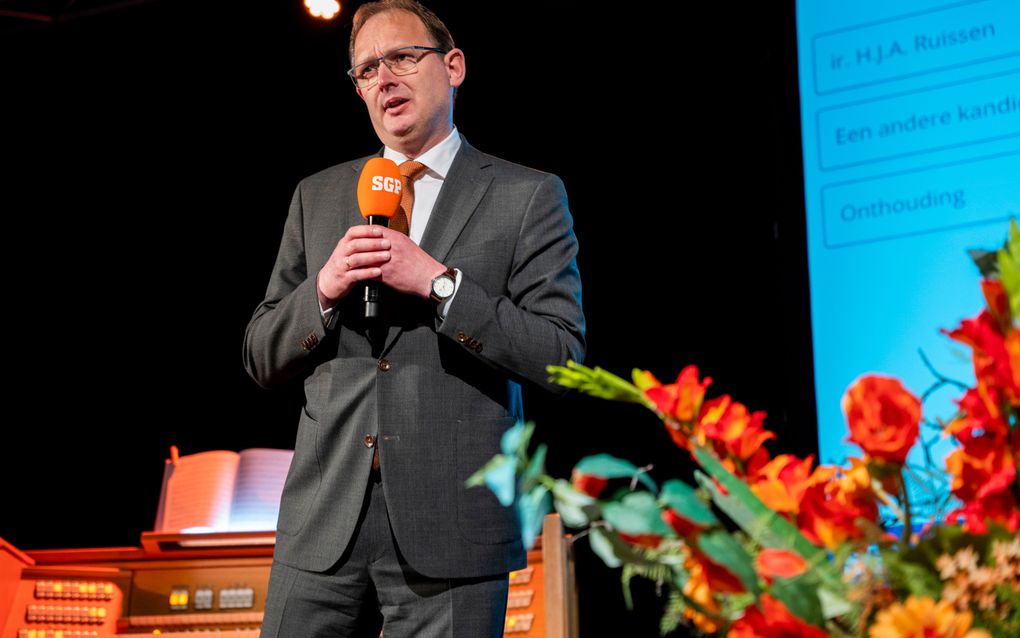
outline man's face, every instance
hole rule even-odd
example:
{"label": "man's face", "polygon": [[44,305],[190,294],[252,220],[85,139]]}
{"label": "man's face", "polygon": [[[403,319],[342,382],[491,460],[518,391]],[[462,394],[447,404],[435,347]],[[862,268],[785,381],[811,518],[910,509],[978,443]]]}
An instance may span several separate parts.
{"label": "man's face", "polygon": [[[376,134],[384,144],[411,157],[416,157],[444,139],[452,129],[452,89],[460,85],[464,77],[463,55],[458,48],[444,55],[434,52],[424,55],[418,63],[417,72],[397,77],[385,64],[380,63],[376,84],[358,92],[366,104]],[[411,45],[434,46],[424,25],[418,17],[405,11],[391,10],[373,16],[364,23],[355,40],[355,64],[381,57],[398,48]]]}

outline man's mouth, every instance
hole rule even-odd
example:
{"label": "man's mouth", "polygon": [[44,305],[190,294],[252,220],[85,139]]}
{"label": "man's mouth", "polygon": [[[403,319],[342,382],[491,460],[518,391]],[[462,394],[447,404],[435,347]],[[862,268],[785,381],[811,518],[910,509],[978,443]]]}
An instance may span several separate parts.
{"label": "man's mouth", "polygon": [[384,111],[388,112],[392,109],[398,109],[409,101],[407,98],[399,97],[394,97],[387,100],[384,104]]}

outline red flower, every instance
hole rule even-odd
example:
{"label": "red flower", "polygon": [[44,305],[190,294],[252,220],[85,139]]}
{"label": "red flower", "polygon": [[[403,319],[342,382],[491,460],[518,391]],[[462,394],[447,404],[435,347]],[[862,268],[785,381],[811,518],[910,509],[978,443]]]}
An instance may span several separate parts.
{"label": "red flower", "polygon": [[978,436],[967,440],[962,448],[955,451],[946,458],[947,471],[952,475],[952,493],[963,502],[963,506],[949,516],[963,516],[965,529],[983,534],[986,528],[985,518],[1000,523],[1012,531],[1016,531],[1018,521],[1017,506],[1010,490],[1016,476],[1016,465],[1012,451],[1005,441],[993,436]]}
{"label": "red flower", "polygon": [[754,457],[766,440],[775,438],[775,434],[764,428],[765,412],[759,411],[752,413],[741,403],[732,401],[730,395],[723,395],[704,404],[696,428],[699,440],[703,444],[710,441],[718,455],[725,461],[728,456],[742,465]]}
{"label": "red flower", "polygon": [[688,423],[693,422],[699,413],[706,390],[713,380],[708,376],[699,382],[697,366],[689,365],[680,372],[674,384],[663,385],[649,372],[642,373],[644,381],[640,383],[646,397],[654,403],[659,412],[682,423]]}
{"label": "red flower", "polygon": [[662,541],[662,536],[655,533],[648,533],[630,534],[618,531],[617,532],[620,538],[633,545],[650,549],[656,549]]}
{"label": "red flower", "polygon": [[727,635],[728,638],[826,638],[826,632],[819,628],[809,624],[792,614],[785,605],[768,594],[763,594],[760,599],[761,609],[752,605],[745,609],[742,617],[732,624]]}
{"label": "red flower", "polygon": [[687,537],[706,528],[680,515],[675,509],[670,508],[663,511],[661,515],[662,520],[668,524],[680,537]]}
{"label": "red flower", "polygon": [[692,548],[691,555],[685,562],[685,568],[690,572],[695,571],[699,572],[700,576],[708,585],[712,592],[721,593],[744,593],[746,589],[740,579],[726,568],[710,559],[704,554]]}
{"label": "red flower", "polygon": [[1014,500],[1010,494],[1005,492],[1000,492],[984,499],[966,503],[961,507],[947,514],[946,520],[954,523],[961,521],[965,531],[985,535],[988,531],[988,522],[992,521],[1004,527],[1011,532],[1016,532],[1020,527],[1020,513]]}
{"label": "red flower", "polygon": [[848,470],[829,466],[817,468],[812,478],[813,484],[806,489],[797,520],[798,526],[807,538],[817,544],[832,548],[849,539],[863,537],[863,530],[855,524],[858,518],[874,522],[877,518],[878,512],[874,494],[870,487],[870,478],[866,464],[858,459],[851,459],[853,466]]}
{"label": "red flower", "polygon": [[998,319],[988,310],[984,310],[977,318],[964,320],[957,329],[945,333],[953,339],[971,346],[973,351],[972,356],[975,373],[979,385],[1001,388],[1010,404],[1014,406],[1020,406],[1020,334],[1015,330],[1003,327]]}
{"label": "red flower", "polygon": [[957,403],[960,408],[960,415],[946,426],[944,430],[947,434],[952,434],[965,446],[977,437],[991,437],[998,445],[1006,445],[1009,435],[1009,425],[1005,422],[1001,404],[1001,392],[993,387],[979,385],[978,387],[968,389],[964,395]]}
{"label": "red flower", "polygon": [[775,577],[792,578],[803,574],[807,568],[807,563],[800,555],[788,550],[765,548],[760,551],[756,559],[756,571],[769,582]]}
{"label": "red flower", "polygon": [[590,474],[586,474],[574,469],[571,475],[571,481],[573,486],[576,490],[596,499],[608,483],[608,478]]}
{"label": "red flower", "polygon": [[903,387],[898,379],[874,375],[867,375],[860,378],[851,385],[843,399],[843,408],[849,424],[851,435],[848,439],[858,444],[870,457],[899,465],[904,463],[910,449],[918,437],[921,412],[920,401]]}

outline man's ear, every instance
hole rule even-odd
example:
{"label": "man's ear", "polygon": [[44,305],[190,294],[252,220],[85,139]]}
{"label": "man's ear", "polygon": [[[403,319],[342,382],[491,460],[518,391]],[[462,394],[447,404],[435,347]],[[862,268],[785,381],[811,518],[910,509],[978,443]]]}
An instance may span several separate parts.
{"label": "man's ear", "polygon": [[463,51],[458,48],[453,48],[445,55],[445,62],[451,88],[457,89],[463,82],[466,76],[466,65]]}

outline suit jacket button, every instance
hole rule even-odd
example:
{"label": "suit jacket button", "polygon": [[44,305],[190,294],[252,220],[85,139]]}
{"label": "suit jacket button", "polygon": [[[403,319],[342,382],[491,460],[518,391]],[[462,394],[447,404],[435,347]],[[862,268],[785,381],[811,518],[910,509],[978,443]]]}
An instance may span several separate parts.
{"label": "suit jacket button", "polygon": [[457,332],[457,340],[458,342],[463,344],[463,343],[467,342],[468,338],[466,334],[462,331]]}
{"label": "suit jacket button", "polygon": [[365,435],[364,440],[364,445],[368,448],[373,448],[376,443],[376,437],[372,435]]}
{"label": "suit jacket button", "polygon": [[390,370],[392,366],[388,360],[384,358],[379,361],[378,366],[378,370],[385,372]]}
{"label": "suit jacket button", "polygon": [[479,342],[478,344],[477,342],[474,348],[476,352],[480,353],[482,350],[482,344]]}

